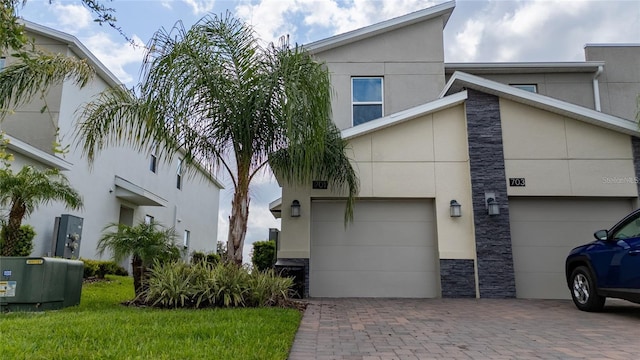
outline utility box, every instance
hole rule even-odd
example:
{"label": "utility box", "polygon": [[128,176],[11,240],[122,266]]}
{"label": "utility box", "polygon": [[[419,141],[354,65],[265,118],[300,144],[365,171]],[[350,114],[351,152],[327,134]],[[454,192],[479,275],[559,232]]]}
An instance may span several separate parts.
{"label": "utility box", "polygon": [[0,257],[0,311],[38,311],[59,309],[80,304],[84,264],[82,261],[65,259],[42,257]]}
{"label": "utility box", "polygon": [[55,219],[55,240],[53,254],[57,257],[62,257],[66,259],[79,258],[80,246],[82,236],[83,218],[67,214],[63,214]]}

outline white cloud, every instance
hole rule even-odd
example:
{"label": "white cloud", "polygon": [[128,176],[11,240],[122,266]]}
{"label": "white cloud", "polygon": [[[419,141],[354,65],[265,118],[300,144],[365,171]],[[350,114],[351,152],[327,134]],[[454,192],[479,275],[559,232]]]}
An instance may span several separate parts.
{"label": "white cloud", "polygon": [[[215,0],[181,0],[191,7],[194,15],[200,16],[206,14],[210,12],[214,9],[215,4]],[[163,6],[167,5],[163,3]]]}
{"label": "white cloud", "polygon": [[92,15],[88,9],[80,4],[63,4],[59,2],[55,2],[51,5],[53,14],[57,17],[57,22],[60,26],[60,30],[65,32],[76,33],[80,30],[86,28],[93,23]]}
{"label": "white cloud", "polygon": [[140,46],[133,46],[129,43],[125,42],[115,42],[105,33],[96,33],[88,37],[81,39],[82,43],[115,75],[124,83],[128,83],[134,80],[132,75],[125,70],[125,66],[131,64],[135,64],[139,66],[142,62],[144,51],[143,43],[141,39],[134,35],[131,39]]}

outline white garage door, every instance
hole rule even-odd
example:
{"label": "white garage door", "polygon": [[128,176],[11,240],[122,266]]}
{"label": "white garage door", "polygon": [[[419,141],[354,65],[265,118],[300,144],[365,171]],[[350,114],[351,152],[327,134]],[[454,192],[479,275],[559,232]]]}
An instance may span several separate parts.
{"label": "white garage door", "polygon": [[433,201],[429,200],[357,201],[354,216],[354,222],[345,229],[344,222],[344,201],[313,201],[312,206],[312,216],[310,267],[310,297],[395,297],[416,298],[439,297],[438,257],[434,218]]}
{"label": "white garage door", "polygon": [[579,245],[595,240],[593,234],[596,230],[609,228],[632,210],[631,199],[602,199],[586,198],[564,199],[509,198],[509,207],[517,298],[570,299],[570,294],[566,284],[564,269],[566,256],[571,249]]}

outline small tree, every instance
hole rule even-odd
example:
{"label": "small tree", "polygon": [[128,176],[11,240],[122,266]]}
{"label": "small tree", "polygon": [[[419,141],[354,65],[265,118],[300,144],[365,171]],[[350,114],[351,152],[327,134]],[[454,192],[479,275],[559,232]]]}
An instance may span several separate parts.
{"label": "small tree", "polygon": [[275,265],[276,255],[276,243],[272,239],[267,241],[258,241],[253,243],[252,262],[253,266],[259,271],[263,271],[271,268]]}
{"label": "small tree", "polygon": [[[29,256],[33,250],[33,240],[35,237],[36,233],[34,229],[31,225],[22,225],[19,230],[18,239],[11,253],[5,256]],[[6,227],[4,224],[0,233],[0,254],[4,245],[4,242]]]}
{"label": "small tree", "polygon": [[113,223],[104,228],[104,232],[98,243],[97,248],[98,253],[101,257],[107,249],[110,251],[114,261],[120,262],[131,255],[131,263],[133,271],[134,290],[137,297],[144,289],[146,280],[146,269],[153,264],[154,260],[158,260],[162,263],[168,261],[174,261],[180,259],[180,250],[175,244],[177,234],[173,228],[165,228],[161,225],[153,221],[150,223],[141,223],[133,227],[122,224]]}
{"label": "small tree", "polygon": [[23,218],[31,213],[40,205],[49,203],[53,201],[62,201],[67,208],[78,209],[82,208],[82,200],[80,194],[71,187],[66,177],[57,169],[40,170],[31,166],[24,166],[19,172],[15,173],[8,167],[0,170],[0,205],[9,207],[8,221],[3,228],[3,246],[0,255],[5,256],[11,256],[14,252],[20,237],[20,230]]}

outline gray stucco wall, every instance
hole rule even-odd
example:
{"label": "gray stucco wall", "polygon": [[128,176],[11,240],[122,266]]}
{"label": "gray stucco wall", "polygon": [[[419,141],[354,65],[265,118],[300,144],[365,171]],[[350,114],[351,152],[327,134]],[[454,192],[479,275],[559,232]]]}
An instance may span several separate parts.
{"label": "gray stucco wall", "polygon": [[[509,214],[500,112],[499,98],[495,96],[468,89],[468,99],[466,104],[469,152],[476,242],[478,281],[480,297],[487,298],[513,298],[516,294],[509,218]],[[496,200],[500,206],[500,215],[489,216],[485,204],[485,194],[488,192],[494,193]]]}

